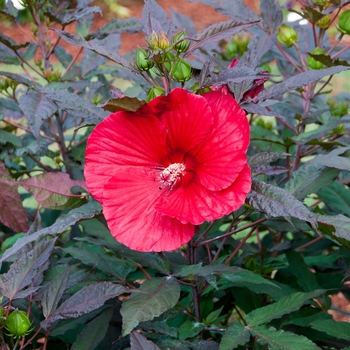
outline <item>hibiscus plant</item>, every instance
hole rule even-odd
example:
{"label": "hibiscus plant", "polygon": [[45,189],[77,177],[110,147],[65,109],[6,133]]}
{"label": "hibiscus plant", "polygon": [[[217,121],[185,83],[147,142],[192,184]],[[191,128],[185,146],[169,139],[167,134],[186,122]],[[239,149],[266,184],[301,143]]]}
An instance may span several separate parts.
{"label": "hibiscus plant", "polygon": [[[350,256],[350,126],[347,72],[350,66],[350,11],[345,0],[302,0],[295,2],[260,0],[253,11],[243,0],[201,0],[199,6],[210,6],[226,18],[198,32],[191,19],[152,0],[145,0],[141,18],[113,19],[96,26],[93,20],[103,15],[98,1],[23,0],[20,12],[11,0],[0,3],[0,15],[4,31],[0,33],[0,230],[1,245],[0,306],[0,349],[129,349],[133,350],[178,349],[290,349],[294,350],[350,349],[350,316],[347,305]],[[121,44],[138,33],[144,33],[144,43],[125,54],[120,53]],[[23,41],[11,37],[11,27],[22,31]]]}

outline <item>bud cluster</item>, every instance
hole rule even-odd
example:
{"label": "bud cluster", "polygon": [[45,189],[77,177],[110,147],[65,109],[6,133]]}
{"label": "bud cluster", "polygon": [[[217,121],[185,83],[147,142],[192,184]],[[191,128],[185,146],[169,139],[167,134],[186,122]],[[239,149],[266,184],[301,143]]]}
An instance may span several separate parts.
{"label": "bud cluster", "polygon": [[[146,72],[152,79],[157,76],[166,77],[176,82],[184,83],[192,77],[192,66],[182,57],[179,56],[189,50],[190,43],[184,30],[178,33],[170,40],[165,32],[158,33],[154,32],[149,36],[147,41],[148,45],[147,49],[137,47],[135,59],[135,66],[141,73]],[[149,101],[155,97],[164,94],[164,90],[158,86],[154,86],[149,90],[146,101]]]}

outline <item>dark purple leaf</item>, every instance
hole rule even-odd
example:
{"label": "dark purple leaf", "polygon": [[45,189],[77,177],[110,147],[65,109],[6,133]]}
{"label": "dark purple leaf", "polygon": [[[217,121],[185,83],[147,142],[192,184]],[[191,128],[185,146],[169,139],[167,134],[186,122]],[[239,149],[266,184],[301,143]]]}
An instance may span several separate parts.
{"label": "dark purple leaf", "polygon": [[0,163],[0,221],[6,226],[10,227],[13,231],[18,232],[26,232],[28,229],[28,225],[26,221],[26,213],[22,205],[22,201],[18,192],[17,186],[14,186],[14,181],[5,167],[4,163]]}
{"label": "dark purple leaf", "polygon": [[282,8],[281,7],[278,0],[261,0],[260,3],[260,9],[263,20],[262,24],[267,32],[270,34],[273,34],[277,32],[278,27],[282,24],[283,18]]}
{"label": "dark purple leaf", "polygon": [[342,147],[336,149],[332,151],[327,154],[322,154],[317,156],[310,161],[311,164],[317,164],[339,169],[346,170],[350,171],[350,157],[344,157],[339,155],[341,155],[350,149],[350,147]]}
{"label": "dark purple leaf", "polygon": [[80,9],[77,10],[72,13],[69,13],[64,16],[61,24],[66,25],[75,21],[77,21],[82,18],[90,14],[97,13],[99,13],[102,17],[102,12],[99,6],[94,6],[90,7],[87,7]]}
{"label": "dark purple leaf", "polygon": [[160,349],[157,345],[150,341],[146,338],[137,332],[135,331],[130,334],[130,340],[131,350],[160,350]]}

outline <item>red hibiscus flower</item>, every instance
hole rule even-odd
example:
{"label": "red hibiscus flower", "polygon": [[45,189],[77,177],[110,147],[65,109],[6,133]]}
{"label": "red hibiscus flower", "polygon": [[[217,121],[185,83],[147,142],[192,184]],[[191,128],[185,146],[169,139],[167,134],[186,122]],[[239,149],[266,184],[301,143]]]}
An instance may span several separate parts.
{"label": "red hibiscus flower", "polygon": [[246,153],[249,142],[249,126],[245,113],[233,98],[220,92],[210,92],[201,96],[192,94],[183,89],[174,89],[168,96],[160,96],[143,106],[136,112],[115,112],[95,127],[88,140],[86,155],[85,175],[88,188],[94,197],[102,204],[105,217],[112,235],[120,242],[137,251],[169,251],[179,248],[193,237],[196,225],[219,218],[237,209],[242,205],[251,186],[250,169],[247,164]]}

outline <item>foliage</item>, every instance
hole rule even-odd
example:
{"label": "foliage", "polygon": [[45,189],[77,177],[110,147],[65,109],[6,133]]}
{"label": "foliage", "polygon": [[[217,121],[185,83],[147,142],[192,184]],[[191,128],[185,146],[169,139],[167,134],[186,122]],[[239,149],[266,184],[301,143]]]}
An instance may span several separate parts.
{"label": "foliage", "polygon": [[[336,76],[350,67],[349,45],[341,41],[348,36],[344,14],[337,33],[337,23],[348,1],[301,1],[302,6],[295,9],[309,24],[289,23],[281,41],[276,40],[286,11],[277,0],[261,0],[259,14],[248,8],[242,0],[229,1],[201,0],[229,19],[196,33],[190,19],[173,11],[171,20],[155,0],[145,0],[142,18],[114,19],[94,30],[93,19],[102,12],[88,0],[74,2],[24,0],[29,31],[25,42],[17,42],[0,32],[0,196],[1,270],[0,347],[23,349],[79,349],[129,349],[133,350],[172,349],[337,349],[350,347],[350,323],[332,320],[332,298],[342,292],[347,296],[345,285],[350,265],[350,165],[348,93],[332,91],[339,83]],[[254,183],[244,206],[228,216],[200,226],[190,243],[173,252],[141,253],[128,249],[111,237],[99,203],[93,199],[86,188],[83,173],[86,142],[95,125],[114,111],[135,111],[156,96],[169,93],[177,86],[198,94],[215,88],[232,95],[246,112],[251,128],[251,142],[248,154]],[[145,47],[124,55],[119,54],[122,33],[145,32]],[[9,0],[1,3],[0,17],[12,21],[24,20]],[[26,321],[25,332],[12,332],[6,321],[18,316]]]}

